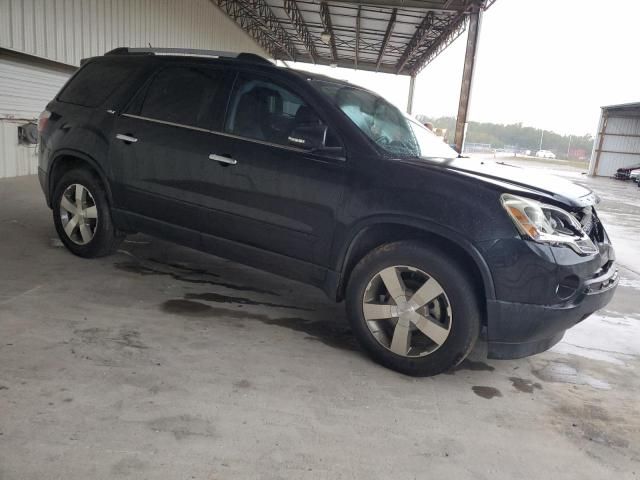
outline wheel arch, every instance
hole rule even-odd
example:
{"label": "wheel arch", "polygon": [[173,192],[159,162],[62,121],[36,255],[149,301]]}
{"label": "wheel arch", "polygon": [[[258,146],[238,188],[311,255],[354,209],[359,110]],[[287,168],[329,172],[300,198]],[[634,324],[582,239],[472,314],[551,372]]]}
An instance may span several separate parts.
{"label": "wheel arch", "polygon": [[421,219],[386,217],[379,217],[364,222],[352,230],[340,254],[336,265],[338,274],[334,290],[336,300],[341,301],[344,297],[345,289],[352,271],[356,264],[371,250],[383,244],[403,240],[416,240],[438,246],[464,265],[465,270],[469,272],[480,294],[484,310],[487,299],[495,299],[495,290],[493,280],[488,266],[480,253],[470,241],[458,233],[446,227],[428,222]]}
{"label": "wheel arch", "polygon": [[104,187],[107,195],[107,199],[110,205],[112,205],[112,194],[110,186],[105,173],[97,161],[90,156],[80,151],[69,149],[64,149],[56,151],[49,166],[48,183],[48,193],[47,197],[48,201],[48,206],[52,208],[53,195],[56,184],[64,173],[74,168],[82,167],[87,168],[97,175]]}

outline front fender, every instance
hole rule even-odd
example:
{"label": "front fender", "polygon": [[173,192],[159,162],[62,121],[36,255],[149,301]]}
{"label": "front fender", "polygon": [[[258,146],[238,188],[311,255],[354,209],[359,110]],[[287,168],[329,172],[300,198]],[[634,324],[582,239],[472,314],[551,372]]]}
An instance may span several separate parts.
{"label": "front fender", "polygon": [[345,239],[336,255],[334,264],[337,274],[334,280],[335,286],[328,289],[335,290],[335,297],[339,298],[339,293],[345,279],[346,270],[350,259],[353,254],[354,247],[374,226],[393,225],[408,227],[428,234],[437,236],[444,240],[452,243],[461,249],[471,258],[481,275],[486,298],[490,300],[495,299],[495,288],[492,276],[488,265],[479,251],[470,240],[455,230],[418,217],[400,216],[389,214],[382,214],[368,217],[359,221],[348,229],[344,237]]}

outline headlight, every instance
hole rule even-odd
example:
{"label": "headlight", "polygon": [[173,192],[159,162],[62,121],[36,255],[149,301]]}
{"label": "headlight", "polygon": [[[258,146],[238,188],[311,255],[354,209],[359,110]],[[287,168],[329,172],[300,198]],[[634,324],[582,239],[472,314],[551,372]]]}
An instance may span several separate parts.
{"label": "headlight", "polygon": [[521,234],[537,242],[558,245],[568,246],[580,254],[591,254],[599,252],[597,248],[583,230],[577,219],[569,213],[555,206],[544,204],[534,200],[504,193],[500,201]]}

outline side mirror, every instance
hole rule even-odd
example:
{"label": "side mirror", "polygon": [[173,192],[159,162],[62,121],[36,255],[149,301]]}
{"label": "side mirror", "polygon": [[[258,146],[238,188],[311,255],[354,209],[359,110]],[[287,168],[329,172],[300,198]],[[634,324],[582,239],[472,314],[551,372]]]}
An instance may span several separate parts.
{"label": "side mirror", "polygon": [[299,125],[289,134],[288,141],[290,145],[309,150],[320,150],[325,148],[325,142],[328,128],[326,125],[318,124],[310,124],[306,125]]}

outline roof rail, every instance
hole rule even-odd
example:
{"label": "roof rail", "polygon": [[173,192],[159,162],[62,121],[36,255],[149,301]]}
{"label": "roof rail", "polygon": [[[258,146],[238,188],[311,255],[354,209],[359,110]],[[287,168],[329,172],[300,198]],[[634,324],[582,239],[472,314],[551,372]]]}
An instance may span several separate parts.
{"label": "roof rail", "polygon": [[203,56],[221,58],[234,58],[242,60],[273,65],[270,61],[256,54],[243,52],[241,53],[200,49],[180,48],[140,48],[120,47],[104,53],[107,55],[180,55]]}

